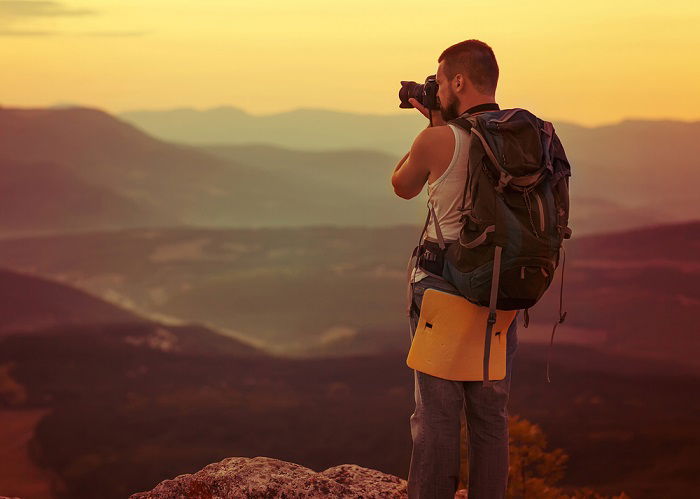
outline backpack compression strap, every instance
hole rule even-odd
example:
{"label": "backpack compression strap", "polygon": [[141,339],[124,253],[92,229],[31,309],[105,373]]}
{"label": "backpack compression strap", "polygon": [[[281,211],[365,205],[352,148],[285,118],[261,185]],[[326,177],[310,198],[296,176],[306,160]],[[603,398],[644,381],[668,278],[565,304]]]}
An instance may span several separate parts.
{"label": "backpack compression strap", "polygon": [[494,253],[494,257],[492,271],[492,278],[489,302],[489,313],[486,326],[484,350],[483,371],[483,387],[486,387],[493,383],[489,379],[489,369],[490,351],[493,328],[497,317],[497,303],[501,264],[502,251],[507,243],[507,237],[504,231],[506,225],[502,217],[501,208],[500,203],[504,202],[502,196],[496,191],[493,196],[494,202],[494,229],[493,233]]}
{"label": "backpack compression strap", "polygon": [[497,305],[497,297],[500,274],[501,258],[502,246],[496,245],[494,251],[494,257],[491,289],[490,293],[489,312],[485,336],[483,367],[483,387],[487,387],[492,383],[489,379],[489,368],[490,352],[492,333],[497,316],[496,303]]}

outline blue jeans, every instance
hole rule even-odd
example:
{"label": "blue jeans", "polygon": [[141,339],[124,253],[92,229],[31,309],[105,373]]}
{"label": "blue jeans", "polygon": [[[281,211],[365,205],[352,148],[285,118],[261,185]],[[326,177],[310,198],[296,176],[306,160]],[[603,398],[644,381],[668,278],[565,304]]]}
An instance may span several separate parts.
{"label": "blue jeans", "polygon": [[[413,444],[408,480],[408,499],[452,499],[458,487],[460,463],[460,411],[465,411],[468,437],[469,478],[468,489],[469,499],[497,499],[506,497],[509,464],[508,399],[513,358],[517,347],[517,314],[507,332],[506,373],[505,379],[494,381],[491,387],[484,388],[482,381],[454,381],[440,378],[414,370],[416,408],[410,418],[410,426]],[[412,341],[418,322],[419,313],[424,291],[429,287],[457,294],[458,290],[446,281],[429,275],[413,285],[413,306],[410,315],[410,337]]]}

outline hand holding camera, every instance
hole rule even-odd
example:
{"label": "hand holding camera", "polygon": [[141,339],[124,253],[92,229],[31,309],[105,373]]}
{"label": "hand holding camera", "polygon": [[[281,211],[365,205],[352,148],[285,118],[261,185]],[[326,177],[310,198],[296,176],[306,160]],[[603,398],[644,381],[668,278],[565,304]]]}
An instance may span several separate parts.
{"label": "hand holding camera", "polygon": [[430,120],[431,124],[430,126],[439,126],[446,125],[446,122],[442,118],[442,116],[439,110],[435,111],[428,108],[424,106],[414,98],[409,98],[409,102],[419,111],[427,118]]}
{"label": "hand holding camera", "polygon": [[424,116],[430,120],[432,126],[439,126],[447,124],[442,118],[440,110],[440,103],[437,94],[438,85],[435,79],[435,75],[431,75],[426,78],[425,84],[421,84],[411,81],[401,81],[401,88],[399,92],[400,108],[409,108],[413,107],[419,110]]}

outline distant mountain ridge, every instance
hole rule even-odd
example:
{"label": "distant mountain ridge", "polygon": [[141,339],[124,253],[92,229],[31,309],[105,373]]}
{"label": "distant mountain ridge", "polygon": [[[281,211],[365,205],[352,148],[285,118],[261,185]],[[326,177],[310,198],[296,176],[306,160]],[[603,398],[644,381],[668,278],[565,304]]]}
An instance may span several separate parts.
{"label": "distant mountain ridge", "polygon": [[[380,151],[375,140],[407,140],[400,150],[406,151],[417,130],[405,131],[417,123],[408,116],[372,116],[302,110],[288,114],[285,119],[258,122],[257,131],[270,143],[191,146],[154,138],[128,122],[97,109],[64,107],[55,109],[0,109],[0,193],[6,193],[0,204],[0,234],[24,235],[39,231],[98,230],[106,228],[173,226],[235,227],[297,227],[315,225],[352,226],[385,226],[420,223],[425,217],[426,190],[410,201],[397,198],[389,179],[400,156]],[[555,124],[573,167],[571,224],[576,235],[700,218],[700,208],[694,186],[700,179],[700,123],[662,122],[664,126],[635,119],[597,129],[568,124]],[[299,149],[306,141],[300,136],[310,133],[316,140],[312,150]],[[294,137],[295,148],[274,142],[280,137]],[[318,150],[319,145],[346,144],[333,150]],[[355,132],[366,139],[349,141]],[[230,116],[229,109],[212,112]]]}
{"label": "distant mountain ridge", "polygon": [[[351,167],[341,169],[361,179],[371,168],[375,173],[360,192],[351,190],[352,182],[340,182],[326,175],[327,182],[315,182],[322,175],[310,177],[289,169],[278,169],[273,176],[257,166],[252,166],[190,146],[171,143],[151,137],[135,127],[100,110],[83,108],[39,109],[0,109],[0,192],[12,190],[16,193],[0,218],[0,230],[18,233],[53,227],[55,231],[78,228],[91,229],[142,226],[183,225],[217,226],[221,227],[296,226],[319,224],[358,225],[376,225],[406,223],[419,216],[418,200],[407,204],[415,206],[415,211],[406,210],[406,201],[393,199],[387,170],[393,161],[390,156],[375,152],[343,162]],[[30,174],[34,163],[52,163],[72,177],[70,196],[86,200],[94,196],[90,191],[101,190],[101,199],[92,201],[92,221],[82,213],[91,208],[78,202],[71,212],[65,202],[56,208],[64,211],[61,219],[51,218],[60,192],[35,200],[32,178],[40,185],[47,181],[42,174]],[[331,171],[335,166],[316,161],[315,167]],[[30,212],[46,213],[44,219],[28,218]],[[362,168],[354,168],[356,161],[370,159]],[[101,211],[107,214],[101,218],[94,216]],[[111,205],[124,204],[123,209]]]}
{"label": "distant mountain ridge", "polygon": [[[306,108],[264,115],[253,115],[233,106],[221,106],[213,108],[200,110],[190,108],[180,108],[167,110],[135,110],[118,113],[119,117],[162,139],[195,145],[227,144],[236,145],[255,143],[278,145],[283,147],[313,151],[325,151],[337,149],[370,149],[401,156],[407,151],[418,132],[427,125],[427,120],[415,110],[407,110],[403,113],[385,114],[354,113],[322,109]],[[586,127],[566,122],[558,125],[567,129],[582,129]]]}
{"label": "distant mountain ridge", "polygon": [[[552,121],[572,164],[572,195],[582,211],[574,211],[572,217],[584,232],[592,232],[597,218],[616,230],[631,226],[618,219],[634,220],[633,226],[693,219],[700,216],[700,204],[695,201],[697,195],[688,185],[700,178],[700,121],[624,119],[617,123],[593,127],[557,120]],[[405,114],[375,115],[350,113],[318,109],[303,109],[260,116],[251,115],[235,107],[223,106],[206,110],[182,109],[155,111],[133,111],[121,113],[120,117],[157,136],[176,141],[206,146],[206,150],[223,153],[230,158],[250,153],[253,147],[261,148],[265,145],[308,151],[322,151],[355,149],[383,151],[396,157],[396,161],[409,150],[413,140],[428,121],[418,113],[407,109]]]}

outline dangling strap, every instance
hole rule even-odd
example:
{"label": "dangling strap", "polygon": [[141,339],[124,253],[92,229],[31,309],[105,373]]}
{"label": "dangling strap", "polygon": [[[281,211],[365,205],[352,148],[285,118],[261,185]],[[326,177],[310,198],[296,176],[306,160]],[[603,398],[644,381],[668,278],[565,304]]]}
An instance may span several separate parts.
{"label": "dangling strap", "polygon": [[[420,235],[418,244],[413,250],[407,266],[407,295],[406,300],[407,308],[406,310],[409,317],[412,304],[413,289],[412,287],[413,283],[411,277],[417,267],[418,260],[420,257],[420,248],[431,216],[433,217],[435,229],[440,249],[445,250],[446,246],[434,208],[430,199],[428,199],[428,212],[425,223]],[[421,267],[421,271],[429,275],[441,279],[445,278],[441,275],[435,274]]]}
{"label": "dangling strap", "polygon": [[493,327],[496,321],[497,315],[497,297],[500,273],[502,247],[496,244],[494,252],[494,257],[492,279],[489,306],[489,315],[487,321],[484,349],[483,369],[484,387],[488,386],[489,382],[489,367],[491,340]]}
{"label": "dangling strap", "polygon": [[419,242],[417,246],[415,246],[409,259],[407,267],[407,290],[406,303],[407,307],[406,310],[407,316],[410,316],[413,294],[413,283],[411,277],[417,266],[418,255],[420,248],[431,214],[429,211],[419,238]]}
{"label": "dangling strap", "polygon": [[527,309],[524,309],[524,326],[526,329],[529,325],[529,319],[530,321],[529,314],[529,308],[525,308]]}
{"label": "dangling strap", "polygon": [[560,249],[563,253],[562,269],[561,278],[560,296],[559,303],[559,318],[554,324],[551,336],[550,343],[548,350],[547,359],[547,370],[546,372],[547,382],[551,382],[549,375],[550,354],[553,344],[553,340],[556,328],[560,324],[564,322],[567,312],[562,313],[563,303],[564,272],[565,268],[565,251],[563,245],[561,245]]}

